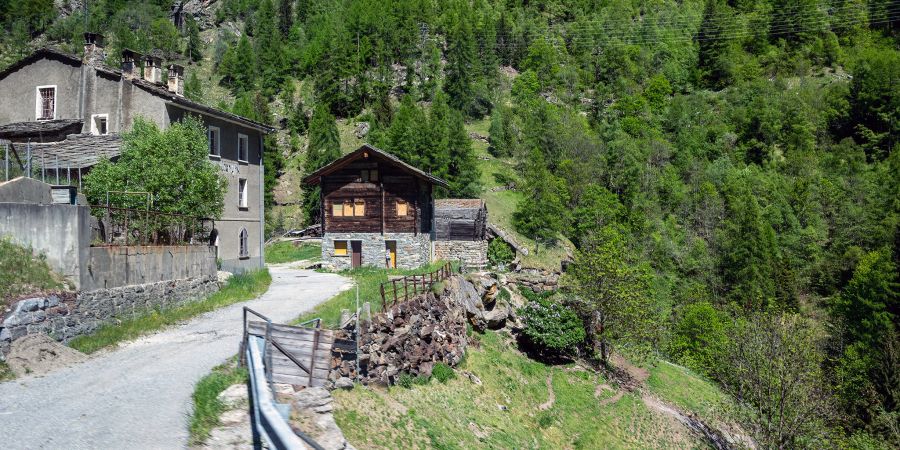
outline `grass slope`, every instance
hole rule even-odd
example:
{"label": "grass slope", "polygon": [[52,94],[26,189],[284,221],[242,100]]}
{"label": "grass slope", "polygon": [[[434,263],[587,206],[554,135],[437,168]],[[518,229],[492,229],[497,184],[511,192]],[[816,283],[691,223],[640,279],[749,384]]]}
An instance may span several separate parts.
{"label": "grass slope", "polygon": [[193,413],[189,426],[189,442],[193,445],[202,444],[212,429],[219,425],[219,419],[225,407],[218,399],[218,395],[230,386],[241,383],[245,384],[249,382],[249,376],[246,368],[237,367],[237,356],[227,363],[216,367],[207,375],[197,382],[192,398],[193,402]]}
{"label": "grass slope", "polygon": [[[502,185],[497,180],[501,178],[519,180],[515,167],[515,160],[511,158],[496,158],[488,153],[488,144],[480,140],[473,140],[472,145],[477,155],[483,189],[481,197],[487,205],[489,221],[501,228],[520,244],[528,248],[529,254],[520,256],[521,263],[527,267],[555,270],[560,270],[561,262],[567,255],[565,247],[571,248],[572,244],[564,237],[560,236],[557,244],[549,247],[542,246],[535,251],[536,247],[535,241],[517,233],[513,224],[513,215],[523,196],[521,192],[509,190],[493,191],[491,189]],[[483,136],[489,136],[490,117],[469,123],[466,128],[469,133],[475,132]]]}
{"label": "grass slope", "polygon": [[[600,375],[574,366],[550,366],[529,359],[513,349],[506,334],[489,332],[479,336],[480,348],[469,348],[465,359],[458,369],[471,371],[484,383],[480,387],[461,375],[443,385],[434,381],[408,389],[397,387],[387,389],[358,387],[351,391],[335,392],[335,418],[350,442],[358,448],[427,448],[450,449],[486,448],[698,448],[704,445],[675,420],[647,408],[637,394],[627,393],[616,401],[603,402],[616,394],[609,390],[598,390],[597,386],[606,382]],[[705,382],[686,376],[659,380],[661,390],[676,389],[672,384]],[[539,407],[551,398],[547,385],[550,378],[553,389],[553,404],[544,411]]]}
{"label": "grass slope", "polygon": [[[341,272],[342,275],[347,276],[353,279],[359,290],[359,305],[362,306],[366,302],[370,302],[372,312],[381,311],[381,297],[379,287],[381,283],[387,281],[392,276],[419,274],[431,272],[442,266],[445,262],[439,261],[428,266],[411,270],[391,269],[391,270],[368,267],[363,267]],[[327,301],[320,304],[315,308],[299,317],[294,323],[298,323],[317,318],[322,318],[324,328],[336,328],[339,324],[341,309],[347,309],[353,312],[356,308],[356,297],[357,289],[353,288],[339,293]]]}
{"label": "grass slope", "polygon": [[52,272],[43,256],[35,256],[30,250],[14,244],[5,238],[0,238],[0,309],[12,298],[21,295],[40,291],[63,288],[64,284],[59,276]]}
{"label": "grass slope", "polygon": [[9,367],[5,362],[0,362],[0,382],[11,380],[15,378],[15,375]]}
{"label": "grass slope", "polygon": [[85,353],[90,353],[159,330],[221,307],[255,298],[267,290],[272,280],[267,269],[232,276],[226,285],[217,292],[206,298],[169,309],[153,310],[144,315],[124,320],[117,324],[104,325],[92,334],[77,337],[68,344],[73,348]]}
{"label": "grass slope", "polygon": [[304,243],[298,246],[293,242],[287,241],[277,242],[267,247],[265,251],[265,263],[275,264],[305,260],[318,260],[321,255],[321,246],[317,244]]}

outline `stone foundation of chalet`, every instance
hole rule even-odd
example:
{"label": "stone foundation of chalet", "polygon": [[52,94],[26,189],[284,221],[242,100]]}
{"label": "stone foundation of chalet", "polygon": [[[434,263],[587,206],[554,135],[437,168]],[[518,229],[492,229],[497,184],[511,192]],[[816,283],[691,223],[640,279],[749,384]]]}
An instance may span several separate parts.
{"label": "stone foundation of chalet", "polygon": [[[342,233],[326,232],[322,240],[322,259],[323,265],[331,267],[336,270],[350,269],[352,264],[351,247],[350,241],[361,241],[362,266],[386,268],[386,252],[385,241],[396,241],[397,257],[396,268],[415,269],[431,262],[431,244],[430,235],[421,233],[352,233]],[[347,255],[334,255],[334,241],[347,241]]]}

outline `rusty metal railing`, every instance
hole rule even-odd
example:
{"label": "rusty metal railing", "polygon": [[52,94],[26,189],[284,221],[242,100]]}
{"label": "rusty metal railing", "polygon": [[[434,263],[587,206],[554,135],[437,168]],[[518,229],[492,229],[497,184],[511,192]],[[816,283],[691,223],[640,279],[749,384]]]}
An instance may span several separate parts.
{"label": "rusty metal railing", "polygon": [[380,292],[382,300],[382,310],[386,310],[388,306],[388,299],[391,299],[390,306],[393,306],[400,302],[404,302],[420,294],[427,292],[435,283],[440,282],[448,278],[452,275],[452,266],[449,261],[436,270],[424,274],[412,275],[408,275],[401,278],[390,280],[380,284]]}
{"label": "rusty metal railing", "polygon": [[124,208],[100,205],[91,206],[92,213],[98,220],[92,231],[92,241],[95,246],[161,245],[212,245],[215,238],[213,231],[215,226],[214,220],[186,215],[147,210]]}

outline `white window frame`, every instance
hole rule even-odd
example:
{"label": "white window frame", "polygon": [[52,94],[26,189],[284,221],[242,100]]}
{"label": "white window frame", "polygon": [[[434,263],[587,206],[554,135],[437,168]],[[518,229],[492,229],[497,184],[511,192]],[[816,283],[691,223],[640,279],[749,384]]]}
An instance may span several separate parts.
{"label": "white window frame", "polygon": [[[221,130],[219,127],[209,126],[207,131],[208,143],[211,144],[211,136],[214,130],[217,136],[215,148],[215,154],[210,150],[209,156],[217,159],[221,159],[221,143],[222,139]],[[210,144],[209,147],[213,147]]]}
{"label": "white window frame", "polygon": [[[36,95],[35,112],[35,121],[44,121],[55,120],[57,115],[56,115],[58,103],[58,92],[57,85],[44,85],[40,86],[37,86],[35,90]],[[42,99],[40,93],[41,89],[52,89],[53,89],[54,100],[53,109],[53,115],[50,119],[41,117],[43,109],[42,106]]]}
{"label": "white window frame", "polygon": [[248,209],[248,184],[247,179],[241,178],[238,181],[238,192],[239,196],[238,201],[238,207],[244,209]]}
{"label": "white window frame", "polygon": [[106,119],[106,133],[103,133],[103,135],[109,135],[109,119],[108,114],[96,114],[91,116],[91,135],[101,135],[98,128],[97,129],[97,124],[96,120],[100,118]]}
{"label": "white window frame", "polygon": [[[237,141],[238,145],[237,160],[240,162],[248,162],[249,158],[249,138],[247,134],[238,133],[238,137]],[[242,159],[241,150],[241,144],[243,141],[246,145],[244,146],[245,152]]]}

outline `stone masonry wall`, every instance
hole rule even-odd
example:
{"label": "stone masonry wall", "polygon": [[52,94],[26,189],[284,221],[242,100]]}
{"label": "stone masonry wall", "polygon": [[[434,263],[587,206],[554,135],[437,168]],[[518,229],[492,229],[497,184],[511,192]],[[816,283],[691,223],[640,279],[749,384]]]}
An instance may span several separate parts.
{"label": "stone masonry wall", "polygon": [[[336,270],[342,270],[351,268],[351,249],[349,241],[362,241],[362,266],[385,267],[385,241],[393,240],[397,242],[397,267],[407,269],[417,268],[427,264],[431,261],[431,243],[429,234],[397,233],[387,233],[383,235],[379,233],[326,233],[322,239],[322,260],[324,265],[330,266]],[[334,255],[334,241],[348,241],[348,250],[346,256]]]}
{"label": "stone masonry wall", "polygon": [[218,290],[216,277],[199,277],[82,292],[52,294],[21,300],[11,305],[8,311],[0,311],[0,361],[8,352],[12,341],[28,334],[44,333],[59,341],[67,342],[75,337],[93,332],[103,324],[119,319],[132,318],[154,308],[167,308],[205,297]]}
{"label": "stone masonry wall", "polygon": [[464,241],[459,241],[439,240],[434,242],[434,260],[457,260],[462,261],[465,266],[481,268],[487,266],[487,256],[488,240]]}

